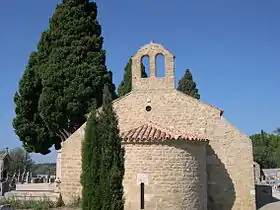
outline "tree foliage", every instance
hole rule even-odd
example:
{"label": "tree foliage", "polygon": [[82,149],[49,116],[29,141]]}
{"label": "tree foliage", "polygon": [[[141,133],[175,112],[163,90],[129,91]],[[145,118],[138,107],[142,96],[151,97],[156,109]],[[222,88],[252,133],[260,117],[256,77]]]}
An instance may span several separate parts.
{"label": "tree foliage", "polygon": [[258,163],[260,164],[261,168],[271,168],[280,167],[280,136],[274,134],[270,134],[263,131],[263,130],[258,134],[257,134],[250,136],[251,141],[252,140],[254,160]]}
{"label": "tree foliage", "polygon": [[104,189],[102,201],[102,209],[122,210],[124,208],[123,191],[123,178],[125,170],[124,167],[124,155],[125,151],[121,144],[121,139],[119,135],[118,122],[117,116],[113,108],[112,103],[112,96],[108,88],[105,86],[104,90],[104,94],[102,110],[99,115],[100,121],[99,129],[101,134],[100,141],[103,141],[102,146],[101,178],[101,185],[102,189]]}
{"label": "tree foliage", "polygon": [[16,117],[13,121],[13,125],[16,133],[22,142],[25,149],[29,152],[41,152],[42,154],[46,154],[49,152],[49,148],[52,146],[53,142],[56,142],[57,138],[53,133],[49,131],[40,114],[38,107],[39,98],[43,88],[41,83],[41,79],[38,73],[37,69],[39,65],[38,52],[33,52],[30,56],[28,64],[24,73],[22,77],[19,82],[18,92],[15,93],[14,100],[16,107],[15,109]]}
{"label": "tree foliage", "polygon": [[[130,58],[125,67],[124,71],[124,75],[123,79],[118,88],[117,91],[119,97],[123,96],[131,91],[132,87],[132,59]],[[145,67],[142,62],[141,69],[141,77],[143,78],[147,78],[147,73],[145,71]]]}
{"label": "tree foliage", "polygon": [[[8,150],[8,153],[11,158],[11,160],[9,163],[9,174],[11,174],[18,173],[20,170],[21,174],[24,170],[27,171],[31,171],[34,165],[34,162],[31,157],[23,148],[19,147]],[[3,152],[5,152],[4,150]]]}
{"label": "tree foliage", "polygon": [[198,90],[196,86],[196,84],[193,79],[193,77],[189,69],[187,69],[183,77],[179,80],[177,90],[178,90],[186,94],[187,95],[191,96],[197,99],[200,99],[200,95]]}
{"label": "tree foliage", "polygon": [[89,116],[86,124],[84,140],[82,146],[82,166],[81,183],[83,187],[82,190],[82,209],[88,210],[93,209],[101,209],[101,200],[100,202],[101,197],[100,178],[101,149],[101,145],[102,141],[101,142],[99,138],[100,134],[98,131],[98,121],[95,108],[94,106]]}
{"label": "tree foliage", "polygon": [[111,93],[116,99],[115,87],[112,81],[112,73],[107,70],[105,63],[105,52],[102,48],[103,42],[103,38],[101,35],[101,27],[97,19],[97,8],[96,3],[85,0],[64,0],[57,7],[49,23],[49,28],[43,32],[37,47],[37,51],[31,54],[29,61],[23,76],[19,83],[19,89],[14,98],[16,106],[16,117],[13,123],[16,133],[19,137],[27,151],[45,154],[50,152],[49,148],[54,145],[56,149],[61,149],[61,142],[65,140],[85,122],[85,116],[90,110],[94,101],[99,107],[102,103],[102,91],[105,84],[109,87]]}
{"label": "tree foliage", "polygon": [[121,144],[121,139],[119,136],[118,122],[116,114],[114,111],[111,103],[112,97],[108,87],[105,86],[104,92],[103,105],[101,109],[97,114],[95,110],[92,111],[87,122],[82,150],[82,169],[81,181],[83,188],[83,196],[82,203],[83,209],[104,209],[121,210],[124,208],[123,193],[123,187],[122,183],[124,174],[124,150]]}
{"label": "tree foliage", "polygon": [[56,163],[38,163],[33,165],[32,170],[31,170],[34,175],[42,174],[46,174],[55,175],[56,171]]}

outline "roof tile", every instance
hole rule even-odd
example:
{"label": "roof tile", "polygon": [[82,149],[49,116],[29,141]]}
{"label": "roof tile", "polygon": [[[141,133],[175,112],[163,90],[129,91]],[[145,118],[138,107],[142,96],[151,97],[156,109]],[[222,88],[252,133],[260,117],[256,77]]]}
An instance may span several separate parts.
{"label": "roof tile", "polygon": [[160,128],[160,126],[153,124],[155,123],[150,122],[145,124],[127,131],[120,133],[120,135],[124,142],[143,142],[160,141],[171,140],[169,139],[176,140],[181,139],[195,141],[208,141],[207,139],[199,137],[195,135],[189,134],[180,134],[178,133],[165,128]]}

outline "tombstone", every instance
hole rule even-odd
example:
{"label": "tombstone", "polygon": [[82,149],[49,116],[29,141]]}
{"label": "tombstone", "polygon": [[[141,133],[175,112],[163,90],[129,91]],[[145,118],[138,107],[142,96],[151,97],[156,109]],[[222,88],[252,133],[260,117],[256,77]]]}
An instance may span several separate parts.
{"label": "tombstone", "polygon": [[9,191],[9,182],[8,181],[4,181],[0,183],[0,189],[1,187],[0,192],[0,196],[4,196],[5,193]]}
{"label": "tombstone", "polygon": [[47,183],[50,183],[50,174],[48,174],[47,177]]}
{"label": "tombstone", "polygon": [[0,196],[2,196],[7,192],[9,191],[8,172],[9,166],[9,162],[11,159],[8,153],[6,152],[0,152],[0,189]]}
{"label": "tombstone", "polygon": [[45,177],[40,177],[39,182],[40,183],[45,183]]}
{"label": "tombstone", "polygon": [[21,177],[21,183],[24,183],[25,173],[26,173],[26,169],[24,169],[24,170]]}
{"label": "tombstone", "polygon": [[4,152],[0,152],[0,181],[3,181],[7,179],[8,175],[9,162],[11,159],[8,153]]}
{"label": "tombstone", "polygon": [[10,185],[10,189],[12,189],[12,190],[16,188],[16,179],[14,177],[11,181]]}
{"label": "tombstone", "polygon": [[55,177],[51,177],[50,179],[50,183],[54,183],[55,181]]}
{"label": "tombstone", "polygon": [[15,180],[16,178],[16,173],[14,173],[12,177],[12,180]]}
{"label": "tombstone", "polygon": [[27,185],[30,181],[30,174],[29,170],[26,174],[26,183]]}
{"label": "tombstone", "polygon": [[18,170],[17,181],[16,179],[17,183],[21,182],[21,177],[20,170]]}

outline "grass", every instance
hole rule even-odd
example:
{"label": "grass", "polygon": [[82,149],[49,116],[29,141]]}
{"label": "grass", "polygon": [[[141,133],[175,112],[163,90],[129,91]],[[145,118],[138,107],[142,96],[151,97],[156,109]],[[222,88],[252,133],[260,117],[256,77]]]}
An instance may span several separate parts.
{"label": "grass", "polygon": [[0,205],[8,204],[12,206],[13,208],[18,209],[27,209],[42,210],[54,208],[58,207],[57,202],[54,202],[46,198],[43,198],[39,200],[31,200],[27,199],[23,200],[13,199],[1,199],[0,201]]}
{"label": "grass", "polygon": [[72,201],[68,206],[64,206],[64,204],[62,201],[61,197],[59,198],[57,202],[52,201],[46,197],[44,197],[39,200],[23,199],[11,199],[13,198],[7,199],[0,199],[0,205],[8,204],[15,209],[20,209],[24,210],[28,209],[39,210],[56,209],[65,210],[70,210],[79,209],[80,206],[81,208],[81,201],[80,197],[74,197],[73,196]]}

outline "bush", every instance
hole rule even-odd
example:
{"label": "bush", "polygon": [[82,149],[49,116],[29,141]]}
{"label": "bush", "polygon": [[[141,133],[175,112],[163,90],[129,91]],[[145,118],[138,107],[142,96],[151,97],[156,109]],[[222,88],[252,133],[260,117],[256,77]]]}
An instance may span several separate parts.
{"label": "bush", "polygon": [[0,201],[0,205],[10,204],[13,208],[18,209],[29,209],[40,210],[53,208],[58,207],[57,202],[54,202],[46,198],[44,198],[40,200],[31,200],[27,199],[23,200],[13,199],[1,199]]}

